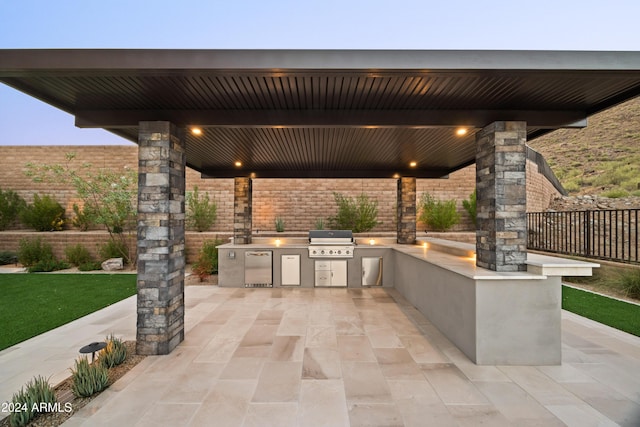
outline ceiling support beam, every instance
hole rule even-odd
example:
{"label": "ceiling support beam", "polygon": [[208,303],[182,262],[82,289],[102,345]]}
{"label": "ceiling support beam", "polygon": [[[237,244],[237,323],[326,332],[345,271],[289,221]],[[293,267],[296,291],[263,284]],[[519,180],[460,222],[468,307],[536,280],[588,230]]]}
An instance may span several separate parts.
{"label": "ceiling support beam", "polygon": [[170,121],[182,126],[221,127],[286,127],[366,127],[376,128],[387,127],[418,128],[441,127],[464,127],[481,128],[495,121],[527,121],[528,126],[538,128],[560,128],[564,127],[577,128],[586,127],[588,117],[584,111],[545,110],[225,110],[81,110],[75,112],[76,117],[75,124],[81,128],[104,128],[113,129],[135,127],[141,121]]}
{"label": "ceiling support beam", "polygon": [[274,170],[276,169],[262,170],[258,169],[252,170],[226,169],[205,169],[201,171],[201,178],[232,178],[239,177],[262,178],[380,178],[397,179],[401,177],[430,178],[448,178],[448,174],[454,170],[446,169],[434,168],[421,170],[417,169],[394,170],[392,169],[368,170]]}

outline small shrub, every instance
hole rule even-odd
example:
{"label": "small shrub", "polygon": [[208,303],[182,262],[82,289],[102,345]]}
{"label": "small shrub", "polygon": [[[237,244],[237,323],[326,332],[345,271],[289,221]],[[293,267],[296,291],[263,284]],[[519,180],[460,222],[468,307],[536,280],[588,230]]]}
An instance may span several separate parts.
{"label": "small shrub", "polygon": [[0,188],[0,231],[5,230],[17,219],[26,206],[26,202],[15,192],[11,190],[3,191]]}
{"label": "small shrub", "polygon": [[283,218],[279,217],[278,216],[275,220],[275,228],[277,232],[284,232],[285,228],[285,222]]}
{"label": "small shrub", "polygon": [[329,220],[331,228],[351,230],[356,233],[365,232],[369,231],[379,224],[377,220],[378,208],[378,203],[376,199],[371,200],[365,193],[361,194],[355,199],[344,196],[339,193],[334,193],[334,198],[338,207],[337,215]]}
{"label": "small shrub", "polygon": [[317,218],[315,222],[315,229],[318,230],[323,230],[325,225],[324,223],[324,219],[322,218]]}
{"label": "small shrub", "polygon": [[36,193],[32,204],[23,209],[20,216],[23,223],[33,228],[37,231],[61,231],[64,223],[64,208],[54,199],[47,195],[40,197]]}
{"label": "small shrub", "polygon": [[102,268],[101,263],[96,261],[91,261],[93,262],[89,262],[78,265],[78,270],[81,271],[90,271],[101,270]]}
{"label": "small shrub", "polygon": [[16,254],[12,252],[8,251],[0,251],[0,265],[3,265],[14,264],[17,262],[18,258]]}
{"label": "small shrub", "polygon": [[420,210],[420,215],[419,220],[435,231],[446,231],[459,222],[459,215],[456,208],[456,204],[454,200],[443,201],[437,200],[427,193],[423,193],[419,204]]}
{"label": "small shrub", "polygon": [[204,281],[209,275],[218,273],[218,250],[216,247],[223,243],[220,239],[217,238],[213,241],[205,241],[199,253],[198,260],[193,265],[193,272],[199,277],[200,281]]}
{"label": "small shrub", "polygon": [[56,402],[55,392],[46,378],[39,376],[33,379],[26,384],[26,389],[21,387],[21,390],[13,395],[12,400],[13,407],[21,410],[15,410],[10,413],[9,418],[10,425],[16,427],[21,426],[25,426],[42,411],[38,410],[43,407],[53,407]]}
{"label": "small shrub", "polygon": [[109,368],[119,365],[124,362],[127,356],[127,351],[123,341],[111,335],[106,338],[107,345],[105,349],[101,352],[98,360],[104,367]]}
{"label": "small shrub", "polygon": [[26,267],[30,267],[42,261],[54,259],[53,251],[51,245],[42,241],[40,237],[33,239],[22,238],[19,243],[18,259],[21,264]]}
{"label": "small shrub", "polygon": [[83,231],[87,231],[93,224],[93,220],[91,219],[91,215],[74,203],[73,206],[73,210],[76,216],[72,220],[72,224],[76,227]]}
{"label": "small shrub", "polygon": [[629,193],[625,190],[621,189],[611,189],[611,190],[601,193],[602,196],[610,198],[617,198],[628,197]]}
{"label": "small shrub", "polygon": [[640,299],[640,270],[636,270],[632,271],[629,271],[622,274],[620,279],[622,285],[622,289],[625,294],[631,298]]}
{"label": "small shrub", "polygon": [[77,244],[75,245],[66,247],[65,252],[66,258],[69,263],[75,266],[80,266],[80,265],[89,263],[95,261],[91,255],[88,250],[81,244]]}
{"label": "small shrub", "polygon": [[209,195],[205,192],[201,197],[198,191],[198,187],[196,185],[193,191],[186,194],[187,209],[187,226],[199,232],[208,231],[215,222],[217,218],[217,206],[215,201],[210,201]]}
{"label": "small shrub", "polygon": [[72,376],[72,392],[78,397],[88,397],[107,388],[108,378],[108,369],[100,363],[89,364],[87,357],[82,357],[75,361],[75,369],[71,368]]}
{"label": "small shrub", "polygon": [[472,220],[473,224],[477,226],[477,191],[475,190],[469,195],[469,199],[462,201],[463,207],[467,212]]}
{"label": "small shrub", "polygon": [[102,261],[112,258],[123,258],[126,264],[129,260],[129,250],[127,245],[123,241],[111,239],[106,243],[99,247],[99,254]]}
{"label": "small shrub", "polygon": [[28,273],[43,272],[48,272],[61,270],[65,269],[70,268],[70,265],[63,261],[59,261],[54,258],[49,258],[51,259],[46,259],[38,261],[37,263],[27,268]]}

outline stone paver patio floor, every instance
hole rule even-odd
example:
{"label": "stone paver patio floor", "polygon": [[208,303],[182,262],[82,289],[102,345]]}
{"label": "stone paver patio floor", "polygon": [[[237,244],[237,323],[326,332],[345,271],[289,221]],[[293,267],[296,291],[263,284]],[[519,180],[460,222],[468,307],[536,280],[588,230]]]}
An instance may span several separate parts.
{"label": "stone paver patio floor", "polygon": [[[476,366],[393,289],[245,289],[191,286],[186,288],[186,340],[168,356],[149,357],[67,421],[64,426],[281,426],[498,426],[573,426],[640,425],[640,339],[563,311],[563,366]],[[4,400],[35,374],[54,375],[53,384],[67,373],[79,347],[112,332],[131,340],[135,334],[135,296],[101,311],[0,353],[0,397]]]}

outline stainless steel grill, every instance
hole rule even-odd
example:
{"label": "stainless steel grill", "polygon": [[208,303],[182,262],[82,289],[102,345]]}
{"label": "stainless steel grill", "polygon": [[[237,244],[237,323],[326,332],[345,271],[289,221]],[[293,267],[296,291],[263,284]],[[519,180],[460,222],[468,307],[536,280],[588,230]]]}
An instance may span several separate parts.
{"label": "stainless steel grill", "polygon": [[353,258],[354,248],[355,245],[352,230],[311,230],[309,233],[309,258]]}

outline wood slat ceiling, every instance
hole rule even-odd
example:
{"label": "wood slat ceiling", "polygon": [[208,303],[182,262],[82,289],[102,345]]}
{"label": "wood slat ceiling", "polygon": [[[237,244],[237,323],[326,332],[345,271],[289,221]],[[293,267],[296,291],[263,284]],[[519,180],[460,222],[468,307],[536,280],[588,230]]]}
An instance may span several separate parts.
{"label": "wood slat ceiling", "polygon": [[[640,94],[640,53],[495,52],[291,51],[27,51],[0,50],[0,81],[75,115],[78,126],[103,128],[137,142],[137,123],[146,120],[169,120],[180,126],[201,126],[204,131],[201,136],[187,135],[187,160],[190,166],[210,176],[238,176],[242,175],[302,177],[338,176],[387,177],[395,175],[442,176],[475,161],[475,131],[494,120],[527,120],[529,139],[559,127],[575,125],[591,114]],[[470,130],[464,137],[454,134],[458,125]],[[414,160],[418,165],[414,169],[407,166]],[[239,160],[241,169],[232,165]]]}

